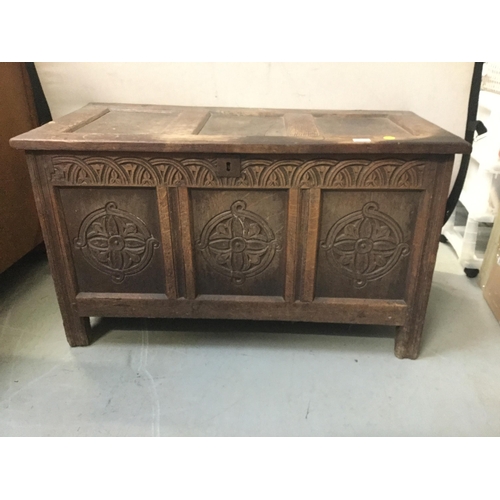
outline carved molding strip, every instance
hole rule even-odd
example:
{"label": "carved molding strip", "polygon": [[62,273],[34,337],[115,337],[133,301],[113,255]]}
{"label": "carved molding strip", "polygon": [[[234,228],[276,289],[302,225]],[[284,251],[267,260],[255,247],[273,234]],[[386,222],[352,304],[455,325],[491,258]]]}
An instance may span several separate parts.
{"label": "carved molding strip", "polygon": [[119,158],[104,156],[87,157],[81,156],[54,156],[53,161],[53,169],[50,175],[51,183],[58,185],[152,186],[156,185],[198,187],[244,187],[287,188],[291,187],[310,188],[371,188],[418,189],[423,187],[423,173],[426,163],[422,160],[406,161],[394,159],[376,160],[336,160],[332,159],[296,160],[268,160],[250,159],[242,160],[240,178],[218,177],[216,171],[216,159]]}

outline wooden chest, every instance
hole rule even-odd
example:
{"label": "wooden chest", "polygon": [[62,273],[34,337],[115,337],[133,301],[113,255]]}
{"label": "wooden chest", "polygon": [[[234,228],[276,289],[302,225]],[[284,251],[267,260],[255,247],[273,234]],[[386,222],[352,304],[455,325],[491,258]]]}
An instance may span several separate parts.
{"label": "wooden chest", "polygon": [[11,140],[11,146],[26,150],[35,195],[68,341],[73,347],[90,344],[89,316],[227,318],[397,325],[395,352],[397,357],[417,358],[455,153],[469,153],[470,144],[409,112],[350,112],[177,107],[106,104],[90,104],[80,110]]}

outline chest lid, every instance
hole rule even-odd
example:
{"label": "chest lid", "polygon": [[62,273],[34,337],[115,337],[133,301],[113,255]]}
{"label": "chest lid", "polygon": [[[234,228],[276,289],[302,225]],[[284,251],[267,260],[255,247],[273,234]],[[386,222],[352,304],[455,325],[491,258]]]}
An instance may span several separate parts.
{"label": "chest lid", "polygon": [[409,111],[331,111],[309,110],[191,107],[95,103],[12,139],[10,143],[14,148],[30,150],[121,151],[233,154],[239,153],[276,154],[398,153],[441,154],[470,153],[471,144]]}

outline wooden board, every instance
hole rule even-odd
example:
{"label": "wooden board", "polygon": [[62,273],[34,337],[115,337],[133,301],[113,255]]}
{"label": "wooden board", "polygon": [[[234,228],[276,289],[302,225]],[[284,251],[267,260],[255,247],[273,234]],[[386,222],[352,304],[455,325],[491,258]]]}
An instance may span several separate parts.
{"label": "wooden board", "polygon": [[34,150],[38,149],[172,152],[301,154],[314,153],[424,153],[445,154],[470,152],[470,145],[462,139],[408,111],[368,111],[279,110],[263,109],[183,107],[115,104],[90,104],[85,107],[40,128],[17,137],[10,142],[14,147]]}
{"label": "wooden board", "polygon": [[31,86],[23,63],[12,63],[0,62],[0,272],[4,271],[42,241],[42,235],[37,215],[25,156],[11,147],[8,140],[13,136],[25,132],[38,124]]}

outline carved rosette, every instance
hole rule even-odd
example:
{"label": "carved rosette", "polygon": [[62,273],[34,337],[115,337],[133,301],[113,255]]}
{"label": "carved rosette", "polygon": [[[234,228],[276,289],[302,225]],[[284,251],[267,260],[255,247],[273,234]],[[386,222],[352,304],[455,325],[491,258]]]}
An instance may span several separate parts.
{"label": "carved rosette", "polygon": [[364,287],[368,281],[376,280],[388,274],[401,259],[409,254],[410,250],[409,245],[404,242],[404,236],[402,230],[395,220],[380,211],[377,203],[371,202],[365,204],[361,210],[352,213],[338,220],[331,228],[325,240],[320,243],[326,254],[327,258],[334,269],[354,280],[354,287],[359,288]]}
{"label": "carved rosette", "polygon": [[203,229],[197,245],[206,261],[210,267],[221,274],[230,278],[237,284],[243,284],[247,278],[253,277],[263,272],[269,265],[277,252],[281,249],[269,224],[261,217],[253,212],[246,210],[246,202],[239,200],[232,204],[230,210],[222,212],[211,219]]}
{"label": "carved rosette", "polygon": [[159,248],[159,241],[155,239],[143,221],[133,214],[118,209],[115,202],[109,202],[102,208],[90,213],[82,222],[79,231],[79,235],[74,241],[75,248],[81,251],[87,262],[96,269],[111,276],[112,282],[121,283],[127,276],[139,273],[150,263],[155,248]]}

